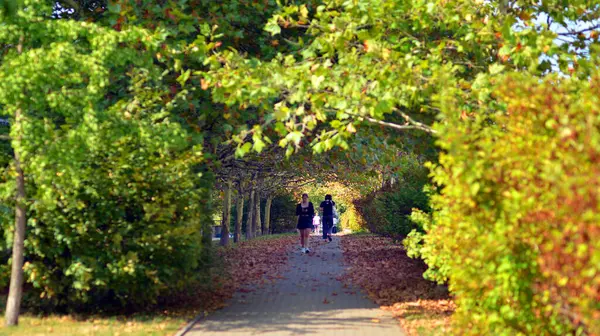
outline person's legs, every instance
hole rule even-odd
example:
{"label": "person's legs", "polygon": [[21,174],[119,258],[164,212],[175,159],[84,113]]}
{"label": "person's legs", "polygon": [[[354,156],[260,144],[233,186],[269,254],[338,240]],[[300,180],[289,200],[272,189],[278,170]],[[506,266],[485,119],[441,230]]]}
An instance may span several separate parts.
{"label": "person's legs", "polygon": [[304,230],[305,234],[305,239],[304,237],[305,242],[305,246],[308,250],[309,248],[310,233],[310,229],[306,229]]}
{"label": "person's legs", "polygon": [[327,240],[328,238],[331,242],[331,236],[330,238],[331,230],[331,229],[333,225],[333,217],[324,217],[323,220],[323,239]]}
{"label": "person's legs", "polygon": [[301,247],[303,248],[305,247],[304,230],[302,229],[298,229],[300,235],[300,239]]}

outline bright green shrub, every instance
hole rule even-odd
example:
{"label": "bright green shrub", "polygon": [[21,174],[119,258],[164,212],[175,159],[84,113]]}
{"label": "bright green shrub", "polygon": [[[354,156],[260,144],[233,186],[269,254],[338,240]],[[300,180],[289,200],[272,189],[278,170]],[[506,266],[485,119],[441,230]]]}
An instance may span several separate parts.
{"label": "bright green shrub", "polygon": [[[36,158],[45,162],[44,169],[30,171],[29,178],[34,185],[27,189],[36,201],[30,208],[28,225],[26,269],[29,281],[44,294],[52,305],[75,307],[79,304],[89,302],[128,306],[152,303],[163,290],[181,285],[198,268],[201,255],[201,223],[206,212],[207,193],[200,180],[188,166],[191,162],[185,152],[165,151],[160,143],[144,142],[140,130],[150,130],[129,125],[131,129],[119,127],[120,121],[114,120],[100,129],[95,148],[90,148],[80,139],[58,143],[46,149],[46,153],[57,158],[67,151],[74,150],[86,155],[70,162],[53,162],[44,155]],[[151,132],[156,136],[163,132],[171,133],[157,125]],[[116,134],[109,129],[121,129],[124,133]]]}
{"label": "bright green shrub", "polygon": [[[413,236],[410,243],[435,272],[430,275],[440,281],[448,279],[459,308],[454,316],[458,333],[474,335],[567,335],[600,333],[600,175],[600,111],[598,107],[600,92],[600,77],[582,80],[552,76],[543,80],[525,75],[512,74],[500,81],[493,93],[494,100],[487,105],[481,101],[476,112],[466,119],[454,118],[440,129],[440,145],[444,151],[438,164],[432,167],[433,180],[441,187],[440,194],[433,197],[432,204],[436,211],[424,237]],[[450,108],[461,104],[449,104],[447,114],[461,115]],[[424,246],[418,249],[419,239],[424,239]]]}
{"label": "bright green shrub", "polygon": [[[28,203],[28,219],[25,246],[25,278],[34,288],[26,293],[33,298],[27,304],[75,309],[104,310],[151,304],[160,293],[179,286],[197,274],[203,252],[200,234],[210,210],[209,189],[213,180],[210,174],[202,173],[205,153],[185,128],[171,119],[176,99],[167,105],[169,91],[160,84],[161,69],[155,69],[151,51],[157,38],[139,29],[119,32],[92,24],[61,20],[53,21],[32,20],[15,25],[6,24],[0,32],[0,43],[11,44],[20,33],[26,36],[22,55],[12,50],[4,54],[0,66],[0,109],[12,122],[11,137],[22,139],[11,143],[22,155]],[[14,168],[11,161],[4,160],[0,189],[0,201],[9,209],[14,209]],[[12,246],[13,214],[2,216],[2,225],[6,238],[6,247]],[[23,113],[22,127],[17,127],[13,117],[17,108]],[[27,13],[34,15],[36,9],[32,4]]]}
{"label": "bright green shrub", "polygon": [[353,232],[361,232],[366,231],[366,223],[361,215],[357,210],[355,206],[349,206],[340,218],[341,229],[349,229]]}

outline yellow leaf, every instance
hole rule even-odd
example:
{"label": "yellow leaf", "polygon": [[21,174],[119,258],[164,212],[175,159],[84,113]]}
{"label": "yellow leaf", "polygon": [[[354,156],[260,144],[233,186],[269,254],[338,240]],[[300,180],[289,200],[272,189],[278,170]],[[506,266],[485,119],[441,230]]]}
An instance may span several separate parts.
{"label": "yellow leaf", "polygon": [[355,133],[356,131],[355,126],[354,128],[353,123],[352,125],[351,123],[347,125],[346,130],[350,133]]}

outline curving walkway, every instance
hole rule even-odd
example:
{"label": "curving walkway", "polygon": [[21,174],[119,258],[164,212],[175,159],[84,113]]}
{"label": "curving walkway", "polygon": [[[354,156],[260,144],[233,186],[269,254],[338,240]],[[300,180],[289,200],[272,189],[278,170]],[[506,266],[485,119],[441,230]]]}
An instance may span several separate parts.
{"label": "curving walkway", "polygon": [[235,294],[227,307],[195,322],[183,335],[190,336],[257,335],[279,336],[290,335],[325,335],[329,336],[346,335],[405,335],[397,321],[387,312],[381,310],[356,288],[345,288],[339,280],[343,273],[342,254],[337,237],[332,243],[317,242],[318,238],[313,235],[313,252],[307,255],[301,254],[299,250],[288,253],[289,264],[278,279],[263,285],[243,290]]}

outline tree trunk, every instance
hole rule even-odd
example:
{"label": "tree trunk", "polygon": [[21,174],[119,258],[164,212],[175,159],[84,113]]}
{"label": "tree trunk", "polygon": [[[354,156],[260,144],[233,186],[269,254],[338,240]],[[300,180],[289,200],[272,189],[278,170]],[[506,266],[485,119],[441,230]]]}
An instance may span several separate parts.
{"label": "tree trunk", "polygon": [[265,212],[264,225],[263,234],[270,234],[270,220],[271,220],[270,216],[270,212],[273,198],[272,196],[268,196],[266,202],[265,208]]}
{"label": "tree trunk", "polygon": [[235,227],[234,238],[234,242],[237,243],[240,241],[242,234],[243,213],[244,203],[244,197],[242,192],[240,191],[238,195],[237,202],[237,215]]}
{"label": "tree trunk", "polygon": [[[211,215],[210,219],[207,219],[201,222],[204,223],[202,229],[202,239],[201,241],[205,256],[209,256],[212,251],[213,240],[214,234],[214,221]],[[212,193],[208,193],[206,202],[212,205]]]}
{"label": "tree trunk", "polygon": [[[10,284],[5,317],[7,326],[13,326],[17,325],[20,312],[21,298],[22,300],[23,274],[24,246],[26,223],[26,197],[25,190],[24,173],[21,166],[21,160],[18,146],[14,150],[15,169],[17,174],[16,181],[16,201],[15,224],[15,229],[13,241],[12,266]],[[15,115],[15,128],[21,133],[21,109],[17,109]],[[17,52],[21,55],[24,37],[20,36]],[[21,140],[20,134],[17,141]]]}
{"label": "tree trunk", "polygon": [[220,243],[223,247],[229,245],[229,238],[231,214],[231,191],[232,181],[228,180],[225,186],[224,194],[224,198],[223,213],[221,234]]}
{"label": "tree trunk", "polygon": [[246,239],[250,239],[254,237],[254,229],[252,225],[253,224],[254,210],[255,207],[253,206],[255,197],[255,191],[256,190],[252,189],[250,195],[250,197],[248,207],[248,213],[246,225]]}
{"label": "tree trunk", "polygon": [[255,236],[260,236],[262,231],[261,219],[260,202],[260,195],[258,192],[255,197],[255,208],[253,222],[253,226],[255,230]]}

